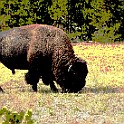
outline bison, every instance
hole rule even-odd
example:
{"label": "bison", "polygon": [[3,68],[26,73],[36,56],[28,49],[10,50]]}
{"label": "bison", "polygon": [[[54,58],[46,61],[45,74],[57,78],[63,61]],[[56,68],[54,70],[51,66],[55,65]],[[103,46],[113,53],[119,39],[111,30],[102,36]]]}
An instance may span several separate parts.
{"label": "bison", "polygon": [[87,75],[88,72],[87,65],[86,61],[76,57],[73,50],[70,40],[64,31],[60,29],[53,26],[46,25],[40,24],[33,24],[31,25],[23,26],[19,27],[15,27],[11,29],[6,31],[0,32],[0,60],[7,68],[11,70],[14,75],[15,73],[15,69],[25,70],[29,70],[28,71],[25,75],[25,79],[28,84],[32,85],[32,87],[33,91],[37,91],[37,82],[38,84],[40,78],[42,78],[43,83],[47,85],[50,85],[52,91],[57,92],[58,90],[53,82],[56,81],[58,85],[59,84],[62,90],[62,92],[77,92],[81,90],[85,85],[85,79]]}

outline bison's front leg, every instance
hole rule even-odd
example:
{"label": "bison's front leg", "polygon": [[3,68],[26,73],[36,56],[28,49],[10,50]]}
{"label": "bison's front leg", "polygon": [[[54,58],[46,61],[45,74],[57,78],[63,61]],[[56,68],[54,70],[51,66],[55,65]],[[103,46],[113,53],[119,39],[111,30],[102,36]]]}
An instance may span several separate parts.
{"label": "bison's front leg", "polygon": [[28,83],[26,84],[31,84],[32,86],[33,91],[37,92],[37,83],[39,82],[39,78],[40,78],[39,74],[35,72],[30,72],[29,70],[27,74],[26,72],[25,78],[26,82]]}
{"label": "bison's front leg", "polygon": [[50,87],[53,92],[58,92],[58,90],[55,85],[53,81],[52,76],[49,75],[51,74],[47,75],[48,74],[44,75],[43,74],[42,79],[43,83],[47,85],[50,85]]}
{"label": "bison's front leg", "polygon": [[32,88],[34,92],[37,92],[37,83],[36,85],[32,85]]}
{"label": "bison's front leg", "polygon": [[54,92],[58,92],[58,90],[55,85],[54,82],[51,82],[50,85],[51,90]]}

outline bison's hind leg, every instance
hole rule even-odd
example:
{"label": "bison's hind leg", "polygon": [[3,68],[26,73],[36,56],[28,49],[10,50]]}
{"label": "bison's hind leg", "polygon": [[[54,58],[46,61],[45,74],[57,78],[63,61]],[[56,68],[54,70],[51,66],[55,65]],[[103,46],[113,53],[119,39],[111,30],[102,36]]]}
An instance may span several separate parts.
{"label": "bison's hind leg", "polygon": [[25,74],[25,79],[27,83],[28,84],[32,85],[32,87],[33,91],[37,92],[37,83],[39,82],[39,78],[40,78],[39,74],[38,74],[34,72],[34,74],[32,71],[32,74],[29,70],[28,73]]}

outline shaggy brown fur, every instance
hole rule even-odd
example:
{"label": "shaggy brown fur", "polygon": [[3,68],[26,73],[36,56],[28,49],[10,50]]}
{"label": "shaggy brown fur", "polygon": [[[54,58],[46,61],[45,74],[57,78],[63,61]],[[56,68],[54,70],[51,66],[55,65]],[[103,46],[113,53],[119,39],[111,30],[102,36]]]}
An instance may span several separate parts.
{"label": "shaggy brown fur", "polygon": [[31,84],[34,91],[37,91],[37,83],[39,82],[39,78],[41,78],[41,76],[44,83],[44,84],[49,85],[54,92],[58,91],[53,82],[54,80],[59,84],[62,89],[63,92],[77,92],[82,89],[81,88],[85,86],[85,79],[88,73],[87,66],[85,61],[75,57],[73,49],[69,39],[65,32],[62,31],[62,30],[52,26],[38,24],[35,24],[31,25],[19,27],[14,28],[4,32],[0,32],[0,60],[5,66],[11,70],[12,70],[13,75],[15,73],[15,69],[24,69],[28,70],[28,72],[25,76],[25,81],[26,79],[27,83]]}

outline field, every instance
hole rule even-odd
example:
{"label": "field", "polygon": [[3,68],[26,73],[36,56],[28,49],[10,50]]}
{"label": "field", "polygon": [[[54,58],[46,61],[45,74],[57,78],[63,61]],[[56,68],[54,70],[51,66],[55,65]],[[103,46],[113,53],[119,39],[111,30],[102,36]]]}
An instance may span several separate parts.
{"label": "field", "polygon": [[25,84],[24,75],[27,71],[22,71],[16,70],[16,74],[13,76],[11,72],[0,63],[0,85],[6,93],[0,93],[0,108],[6,106],[9,110],[18,112],[32,110],[33,116],[32,114],[32,119],[34,119],[34,123],[39,124],[124,124],[124,44],[103,44],[87,43],[85,44],[75,44],[73,45],[76,55],[86,60],[88,65],[89,72],[86,80],[87,82],[85,86],[80,93],[73,94],[73,93],[68,94],[56,93],[52,93],[49,87],[44,85],[41,79],[38,86],[38,93],[34,93],[29,90],[31,89],[30,85]]}

